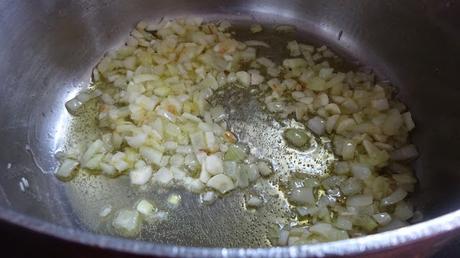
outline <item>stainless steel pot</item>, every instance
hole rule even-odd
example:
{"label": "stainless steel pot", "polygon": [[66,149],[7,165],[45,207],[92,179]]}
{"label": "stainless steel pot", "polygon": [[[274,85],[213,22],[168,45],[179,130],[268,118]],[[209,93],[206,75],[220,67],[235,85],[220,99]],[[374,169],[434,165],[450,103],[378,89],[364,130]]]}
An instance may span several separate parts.
{"label": "stainless steel pot", "polygon": [[[0,219],[39,232],[82,244],[131,253],[164,256],[209,257],[296,257],[338,255],[385,256],[427,254],[460,233],[460,194],[458,190],[460,159],[460,95],[459,80],[460,40],[460,2],[447,0],[417,1],[385,1],[255,0],[235,1],[213,0],[188,1],[184,0],[134,0],[130,1],[84,0],[77,1],[63,0],[19,1],[5,0],[0,2],[0,142]],[[249,23],[294,24],[301,33],[309,36],[314,42],[327,44],[338,52],[375,70],[378,75],[389,80],[400,88],[400,96],[415,114],[417,129],[413,137],[422,155],[416,163],[417,175],[420,181],[419,188],[412,200],[424,215],[423,222],[398,230],[339,242],[280,248],[248,248],[188,247],[171,244],[194,245],[180,239],[155,242],[136,241],[91,233],[77,215],[65,185],[55,179],[51,173],[56,166],[54,153],[66,136],[66,124],[69,118],[64,108],[64,102],[89,83],[91,69],[107,49],[120,43],[137,21],[146,18],[156,18],[164,16],[182,16],[191,14],[213,19],[226,19]],[[202,246],[213,246],[205,239],[212,237],[210,231],[204,231],[200,236]]]}

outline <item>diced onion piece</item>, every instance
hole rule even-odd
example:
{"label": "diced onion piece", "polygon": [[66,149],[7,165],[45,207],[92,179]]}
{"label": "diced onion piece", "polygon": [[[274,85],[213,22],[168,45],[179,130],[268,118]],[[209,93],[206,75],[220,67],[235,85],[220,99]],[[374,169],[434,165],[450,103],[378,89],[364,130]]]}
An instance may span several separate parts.
{"label": "diced onion piece", "polygon": [[348,234],[344,231],[336,229],[330,224],[324,223],[318,222],[320,223],[317,223],[311,227],[310,226],[310,231],[314,233],[318,234],[326,238],[327,240],[332,241],[336,240],[347,239],[348,238]]}
{"label": "diced onion piece", "polygon": [[122,209],[117,214],[114,219],[112,224],[115,229],[116,230],[121,234],[124,236],[134,236],[138,234],[140,230],[140,227],[141,219],[138,212],[134,210],[130,210]]}
{"label": "diced onion piece", "polygon": [[161,185],[165,186],[169,186],[171,184],[174,177],[171,171],[168,169],[164,167],[163,167],[159,169],[154,176],[154,181]]}
{"label": "diced onion piece", "polygon": [[308,83],[308,88],[314,91],[324,91],[330,88],[331,86],[330,84],[326,83],[327,82],[323,79],[319,77],[315,77],[311,79],[309,85]]}
{"label": "diced onion piece", "polygon": [[405,202],[406,201],[402,201],[398,203],[397,204],[395,208],[394,214],[394,218],[395,217],[401,220],[405,221],[413,217],[414,213],[412,207]]}
{"label": "diced onion piece", "polygon": [[209,191],[204,193],[200,196],[202,202],[205,204],[211,204],[217,199],[217,195],[213,191]]}
{"label": "diced onion piece", "polygon": [[360,179],[364,180],[368,178],[371,174],[371,170],[370,169],[367,165],[359,163],[352,163],[351,166],[351,171],[354,176]]}
{"label": "diced onion piece", "polygon": [[206,170],[212,175],[222,174],[224,172],[223,165],[223,161],[216,155],[211,155],[206,158]]}
{"label": "diced onion piece", "polygon": [[124,160],[126,156],[126,154],[122,152],[116,152],[112,157],[111,162],[114,167],[120,172],[126,170],[129,166],[129,164]]}
{"label": "diced onion piece", "polygon": [[248,187],[249,183],[248,166],[244,164],[243,164],[238,167],[239,168],[236,172],[236,185],[241,188],[245,188]]}
{"label": "diced onion piece", "polygon": [[149,166],[145,166],[147,167],[143,167],[135,169],[130,171],[129,175],[131,183],[131,184],[138,185],[143,185],[147,183],[150,179],[152,175],[152,168]]}
{"label": "diced onion piece", "polygon": [[102,217],[107,217],[112,211],[112,207],[111,205],[107,205],[103,207],[102,208],[99,213],[99,216]]}
{"label": "diced onion piece", "polygon": [[257,33],[262,31],[263,29],[261,25],[259,24],[253,24],[252,26],[251,24],[250,31],[253,33]]}
{"label": "diced onion piece", "polygon": [[366,215],[362,214],[364,215],[357,215],[353,217],[353,224],[362,228],[365,230],[370,231],[374,230],[378,225],[370,216]]}
{"label": "diced onion piece", "polygon": [[345,174],[349,172],[350,171],[350,167],[348,163],[343,161],[341,162],[336,162],[335,165],[335,173],[340,175],[341,174]]}
{"label": "diced onion piece", "polygon": [[179,154],[176,154],[172,156],[171,157],[169,160],[170,165],[177,168],[181,167],[184,163],[184,156],[183,156]]}
{"label": "diced onion piece", "polygon": [[180,195],[176,194],[172,194],[170,195],[169,195],[167,199],[168,205],[171,208],[177,208],[181,202],[181,198],[182,199]]}
{"label": "diced onion piece", "polygon": [[218,174],[209,179],[208,183],[207,181],[207,186],[212,188],[218,191],[223,194],[235,188],[233,181],[227,176],[223,174]]}
{"label": "diced onion piece", "polygon": [[287,43],[287,48],[290,52],[290,56],[297,57],[295,56],[300,56],[301,54],[300,48],[298,42],[294,40]]}
{"label": "diced onion piece", "polygon": [[140,149],[140,153],[141,155],[147,163],[151,164],[160,165],[163,154],[159,151],[155,149],[148,147],[141,147]]}
{"label": "diced onion piece", "polygon": [[285,230],[280,230],[279,235],[278,241],[278,245],[279,245],[283,246],[288,244],[289,235],[289,231]]}
{"label": "diced onion piece", "polygon": [[323,135],[325,131],[325,124],[324,120],[317,116],[307,121],[307,127],[317,135]]}
{"label": "diced onion piece", "polygon": [[260,174],[260,175],[265,176],[270,176],[273,172],[271,165],[264,161],[259,161],[257,164],[257,168]]}
{"label": "diced onion piece", "polygon": [[410,112],[406,112],[402,114],[402,115],[404,122],[405,125],[407,130],[410,131],[414,129],[415,128],[415,124],[413,120]]}
{"label": "diced onion piece", "polygon": [[65,103],[65,106],[67,110],[70,114],[75,115],[76,113],[84,103],[77,99],[78,98],[73,98]]}
{"label": "diced onion piece", "polygon": [[259,173],[256,164],[250,164],[246,166],[243,165],[247,172],[249,182],[252,182],[258,179],[259,177]]}
{"label": "diced onion piece", "polygon": [[356,195],[349,197],[346,202],[347,206],[359,207],[368,206],[372,204],[373,203],[373,199],[372,195]]}
{"label": "diced onion piece", "polygon": [[362,190],[362,186],[360,182],[361,181],[354,177],[352,177],[341,183],[340,188],[340,189],[344,195],[349,196],[360,193]]}
{"label": "diced onion piece", "polygon": [[266,43],[262,41],[254,40],[249,40],[244,42],[247,46],[256,47],[264,47],[268,48],[271,46]]}
{"label": "diced onion piece", "polygon": [[314,204],[315,202],[315,198],[313,194],[313,189],[309,187],[300,187],[302,188],[297,188],[292,190],[291,194],[289,195],[289,199],[295,203],[299,205]]}
{"label": "diced onion piece", "polygon": [[201,166],[201,170],[199,178],[200,181],[204,183],[207,183],[211,176],[208,171],[207,171],[205,162],[202,162]]}
{"label": "diced onion piece", "polygon": [[255,208],[259,207],[263,204],[263,200],[261,198],[254,196],[252,196],[247,200],[246,205],[249,207],[255,207]]}
{"label": "diced onion piece", "polygon": [[253,85],[257,85],[261,84],[264,80],[264,77],[257,71],[251,70],[249,71],[250,75],[250,84]]}
{"label": "diced onion piece", "polygon": [[418,152],[415,146],[411,144],[409,145],[407,145],[397,150],[396,150],[391,154],[391,158],[396,161],[405,160],[416,158],[418,156]]}
{"label": "diced onion piece", "polygon": [[206,143],[205,138],[203,132],[199,131],[191,134],[190,133],[190,137],[191,143],[192,145],[195,150],[200,150],[206,148]]}
{"label": "diced onion piece", "polygon": [[237,145],[234,145],[230,146],[224,156],[224,159],[228,161],[242,161],[247,158],[245,157],[247,156],[243,148]]}
{"label": "diced onion piece", "polygon": [[353,159],[354,155],[355,155],[355,151],[356,147],[355,143],[351,141],[345,141],[342,148],[342,156],[344,160],[349,160]]}
{"label": "diced onion piece", "polygon": [[352,222],[348,219],[342,216],[339,216],[336,221],[335,224],[335,226],[341,229],[346,230],[351,230],[352,228]]}
{"label": "diced onion piece", "polygon": [[145,82],[150,81],[154,81],[159,79],[159,77],[153,74],[138,74],[140,75],[135,75],[133,78],[134,83],[136,83],[136,84]]}
{"label": "diced onion piece", "polygon": [[289,128],[284,131],[284,137],[288,142],[296,147],[302,147],[306,145],[309,141],[309,137],[307,133],[304,129],[294,128]]}
{"label": "diced onion piece", "polygon": [[238,71],[236,74],[237,80],[245,87],[249,86],[251,81],[250,74],[244,71]]}
{"label": "diced onion piece", "polygon": [[55,173],[56,177],[57,177],[62,180],[68,180],[72,179],[75,175],[76,171],[77,166],[78,168],[79,163],[78,161],[71,159],[65,159]]}
{"label": "diced onion piece", "polygon": [[398,134],[399,130],[403,123],[403,121],[402,117],[397,109],[393,109],[389,111],[387,116],[383,124],[382,131],[383,129],[384,134],[390,136]]}
{"label": "diced onion piece", "polygon": [[187,177],[184,180],[184,185],[186,189],[194,193],[200,193],[204,191],[205,185],[198,179]]}
{"label": "diced onion piece", "polygon": [[372,100],[371,103],[372,107],[376,109],[377,110],[381,111],[386,110],[389,108],[389,104],[387,100],[388,99],[383,98],[381,99]]}
{"label": "diced onion piece", "polygon": [[408,225],[409,224],[398,219],[392,219],[391,222],[384,226],[380,228],[379,228],[378,232],[383,232],[392,230],[400,228]]}
{"label": "diced onion piece", "polygon": [[336,132],[339,134],[343,134],[343,133],[352,129],[356,124],[356,123],[353,119],[349,118],[347,118],[339,122],[336,128]]}
{"label": "diced onion piece", "polygon": [[147,135],[142,133],[140,134],[136,134],[135,136],[129,137],[125,137],[128,144],[129,145],[132,147],[137,148],[141,147],[145,142],[147,138]]}
{"label": "diced onion piece", "polygon": [[98,139],[91,144],[83,155],[81,159],[81,163],[83,167],[86,167],[87,164],[94,156],[95,155],[104,151],[104,142]]}
{"label": "diced onion piece", "polygon": [[331,134],[333,130],[340,116],[341,115],[335,115],[328,117],[328,118],[326,122],[326,129],[327,133]]}
{"label": "diced onion piece", "polygon": [[381,212],[383,213],[379,213],[375,214],[372,216],[375,221],[379,224],[382,225],[386,225],[391,222],[391,215],[385,212]]}
{"label": "diced onion piece", "polygon": [[103,174],[109,177],[115,177],[119,175],[119,173],[115,167],[109,164],[101,162],[99,165],[100,165],[101,170]]}
{"label": "diced onion piece", "polygon": [[148,216],[154,213],[156,210],[155,206],[150,202],[144,199],[143,199],[139,201],[136,207],[136,210],[140,213],[144,215]]}
{"label": "diced onion piece", "polygon": [[224,161],[223,163],[224,169],[224,173],[228,176],[235,180],[237,179],[239,171],[239,164],[235,161]]}
{"label": "diced onion piece", "polygon": [[381,204],[384,206],[386,206],[398,203],[399,202],[404,199],[407,195],[407,192],[405,191],[401,188],[397,188],[395,191],[388,196],[384,198],[381,200]]}

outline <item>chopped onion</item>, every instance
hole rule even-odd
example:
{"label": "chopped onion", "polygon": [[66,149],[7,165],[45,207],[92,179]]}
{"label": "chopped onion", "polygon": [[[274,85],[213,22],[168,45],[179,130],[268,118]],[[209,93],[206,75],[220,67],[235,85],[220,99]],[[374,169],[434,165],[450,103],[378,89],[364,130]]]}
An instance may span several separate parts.
{"label": "chopped onion", "polygon": [[324,223],[317,223],[311,227],[310,228],[311,233],[312,232],[320,235],[331,241],[343,239],[347,239],[348,238],[348,234],[344,231],[333,228],[334,227],[330,224]]}
{"label": "chopped onion", "polygon": [[160,165],[163,154],[159,151],[149,147],[141,147],[140,149],[140,153],[145,160],[149,163],[151,164]]}
{"label": "chopped onion", "polygon": [[325,131],[325,122],[319,117],[315,117],[307,121],[307,127],[311,130],[317,135],[323,135]]}
{"label": "chopped onion", "polygon": [[140,224],[141,220],[138,212],[134,210],[129,210],[123,209],[118,212],[114,219],[112,224],[115,229],[116,230],[121,234],[125,236],[132,236],[137,235],[140,229]]}
{"label": "chopped onion", "polygon": [[107,217],[112,211],[112,207],[111,205],[107,205],[105,206],[100,210],[99,215],[101,217]]}
{"label": "chopped onion", "polygon": [[391,155],[391,158],[394,160],[400,161],[401,160],[406,160],[415,158],[418,156],[418,152],[415,146],[411,144],[409,145],[407,145],[399,149],[394,151]]}
{"label": "chopped onion", "polygon": [[272,168],[271,167],[267,162],[263,161],[259,161],[257,164],[257,168],[259,172],[262,176],[270,176],[273,172]]}
{"label": "chopped onion", "polygon": [[262,41],[254,40],[249,40],[244,42],[247,46],[256,47],[262,47],[271,48],[269,47],[271,46],[266,43]]}
{"label": "chopped onion", "polygon": [[216,155],[211,155],[206,158],[206,170],[212,175],[222,174],[224,171],[223,167],[223,163],[221,159]]}
{"label": "chopped onion", "polygon": [[380,111],[387,110],[389,108],[389,104],[386,98],[384,98],[382,99],[372,100],[371,104],[373,108]]}
{"label": "chopped onion", "polygon": [[391,222],[384,226],[380,228],[379,228],[378,232],[383,232],[392,230],[400,228],[408,225],[409,224],[398,219],[392,219]]}
{"label": "chopped onion", "polygon": [[341,161],[343,162],[336,162],[335,165],[335,170],[334,170],[336,174],[345,174],[349,172],[350,170],[350,168],[348,162],[347,162]]}
{"label": "chopped onion", "polygon": [[394,214],[394,218],[395,217],[403,221],[405,221],[413,217],[414,213],[412,207],[407,204],[406,202],[402,201],[398,203],[397,204],[395,208]]}
{"label": "chopped onion", "polygon": [[382,225],[386,225],[390,222],[392,218],[391,217],[388,213],[384,212],[382,213],[375,214],[374,213],[373,218],[378,224]]}
{"label": "chopped onion", "polygon": [[284,131],[284,136],[285,138],[288,142],[296,147],[303,147],[308,143],[309,139],[309,137],[305,130],[296,128],[289,128]]}
{"label": "chopped onion", "polygon": [[354,155],[355,155],[355,151],[356,147],[355,143],[351,141],[346,141],[343,145],[342,149],[342,153],[341,154],[344,160],[349,160],[353,159]]}
{"label": "chopped onion", "polygon": [[68,180],[72,179],[75,175],[76,170],[77,166],[78,168],[79,162],[71,159],[65,159],[60,166],[56,171],[55,174],[59,179],[64,180]]}
{"label": "chopped onion", "polygon": [[260,198],[255,196],[251,196],[247,201],[246,203],[248,207],[255,207],[255,208],[259,207],[263,204],[263,200]]}
{"label": "chopped onion", "polygon": [[414,129],[415,128],[415,124],[413,120],[410,112],[406,112],[402,114],[402,115],[404,122],[405,125],[408,131],[410,131]]}
{"label": "chopped onion", "polygon": [[168,186],[171,184],[174,177],[171,171],[168,169],[164,167],[163,167],[159,169],[154,176],[154,181],[160,184],[161,185]]}
{"label": "chopped onion", "polygon": [[239,82],[245,87],[249,86],[251,81],[251,79],[250,74],[244,71],[239,71],[236,73],[236,77]]}
{"label": "chopped onion", "polygon": [[65,103],[65,106],[67,110],[70,114],[75,115],[76,113],[84,103],[77,99],[78,98],[73,98]]}
{"label": "chopped onion", "polygon": [[370,216],[366,215],[358,215],[353,217],[353,224],[362,228],[368,231],[371,231],[375,229],[378,225]]}
{"label": "chopped onion", "polygon": [[207,181],[207,186],[212,188],[220,192],[221,193],[225,193],[231,190],[235,187],[233,181],[227,176],[223,174],[218,174],[209,179],[209,181]]}
{"label": "chopped onion", "polygon": [[259,24],[253,24],[252,26],[251,24],[250,31],[253,33],[257,33],[262,31],[263,29],[261,25]]}
{"label": "chopped onion", "polygon": [[370,205],[373,203],[373,199],[372,195],[355,195],[350,197],[349,197],[346,202],[347,206],[361,207]]}
{"label": "chopped onion", "polygon": [[147,216],[150,215],[156,211],[156,209],[154,205],[150,202],[144,199],[139,201],[136,207],[136,210],[140,213]]}
{"label": "chopped onion", "polygon": [[204,193],[201,195],[201,201],[206,204],[211,204],[217,199],[217,195],[213,191],[209,191]]}
{"label": "chopped onion", "polygon": [[243,148],[237,145],[234,145],[230,146],[224,156],[224,160],[231,161],[243,161],[246,157],[247,156],[245,150],[244,152]]}
{"label": "chopped onion", "polygon": [[129,175],[131,183],[131,184],[138,185],[143,185],[147,183],[150,179],[152,175],[152,168],[149,166],[145,166],[147,167],[143,167],[130,171]]}
{"label": "chopped onion", "polygon": [[315,202],[315,198],[313,194],[313,189],[308,187],[303,187],[301,188],[297,188],[292,190],[291,194],[289,195],[289,199],[295,203],[299,205],[312,204],[316,203]]}
{"label": "chopped onion", "polygon": [[342,216],[339,216],[336,221],[334,225],[339,228],[345,230],[351,230],[352,228],[352,222],[348,219]]}
{"label": "chopped onion", "polygon": [[367,165],[359,163],[352,163],[351,166],[351,171],[354,176],[360,179],[366,180],[371,174],[371,171],[369,167]]}
{"label": "chopped onion", "polygon": [[397,188],[393,193],[386,197],[381,200],[381,204],[385,206],[395,204],[402,200],[407,196],[407,192],[400,188]]}
{"label": "chopped onion", "polygon": [[169,207],[175,209],[173,208],[177,208],[180,204],[181,200],[182,199],[180,195],[176,194],[172,194],[170,195],[169,195],[167,199],[168,205]]}

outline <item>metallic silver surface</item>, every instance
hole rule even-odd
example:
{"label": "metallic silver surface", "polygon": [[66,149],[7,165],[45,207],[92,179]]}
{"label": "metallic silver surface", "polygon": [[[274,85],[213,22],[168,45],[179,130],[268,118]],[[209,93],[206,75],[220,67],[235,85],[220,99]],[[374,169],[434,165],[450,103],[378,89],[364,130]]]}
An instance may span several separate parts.
{"label": "metallic silver surface", "polygon": [[[61,0],[24,1],[0,0],[0,172],[0,219],[37,231],[80,243],[132,253],[166,256],[211,257],[287,257],[337,255],[371,255],[375,252],[397,255],[420,253],[430,251],[460,232],[460,194],[458,190],[460,159],[460,136],[460,94],[458,68],[460,57],[460,5],[455,1],[368,1],[272,0],[260,1],[256,0],[234,1],[212,0],[205,1],[163,0],[66,1]],[[137,21],[146,18],[192,15],[214,19],[225,19],[247,23],[258,22],[266,24],[291,24],[297,27],[299,36],[315,43],[326,44],[338,52],[375,70],[378,75],[389,80],[400,89],[400,96],[413,112],[417,125],[414,139],[422,155],[416,164],[419,188],[413,198],[417,207],[425,213],[424,222],[391,232],[338,242],[295,247],[246,249],[187,247],[124,239],[92,233],[74,208],[66,186],[50,175],[57,163],[53,156],[65,140],[71,119],[65,110],[64,103],[88,84],[92,67],[107,50],[120,44]],[[212,227],[196,239],[195,245],[217,246],[205,240],[214,237]],[[30,184],[21,191],[20,183],[24,188],[24,179]],[[162,243],[172,243],[174,238]]]}

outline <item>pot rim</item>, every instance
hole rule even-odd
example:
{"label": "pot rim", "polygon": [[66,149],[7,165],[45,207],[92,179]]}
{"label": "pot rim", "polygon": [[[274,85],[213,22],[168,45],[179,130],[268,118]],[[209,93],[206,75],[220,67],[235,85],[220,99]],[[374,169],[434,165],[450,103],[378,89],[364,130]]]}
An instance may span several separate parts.
{"label": "pot rim", "polygon": [[0,220],[40,233],[71,242],[121,252],[145,255],[154,255],[164,257],[284,257],[304,257],[349,255],[379,251],[395,247],[446,235],[451,232],[460,231],[460,209],[430,220],[391,231],[346,240],[324,243],[285,247],[259,248],[210,248],[179,246],[156,243],[98,234],[77,229],[70,228],[54,224],[4,207],[0,207]]}

